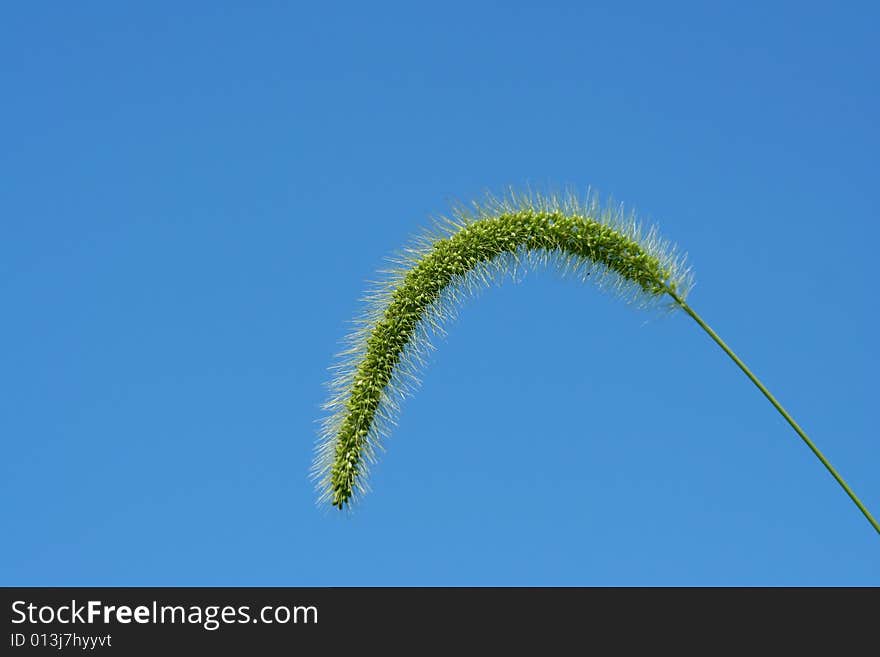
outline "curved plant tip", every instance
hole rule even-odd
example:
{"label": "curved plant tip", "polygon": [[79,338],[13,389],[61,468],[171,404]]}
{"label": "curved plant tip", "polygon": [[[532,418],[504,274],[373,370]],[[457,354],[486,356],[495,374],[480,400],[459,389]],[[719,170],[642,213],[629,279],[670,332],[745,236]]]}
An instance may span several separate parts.
{"label": "curved plant tip", "polygon": [[635,304],[685,311],[724,350],[777,409],[838,482],[879,534],[880,526],[826,458],[751,371],[685,301],[693,278],[681,255],[652,228],[645,231],[633,214],[625,214],[621,206],[603,205],[592,195],[547,196],[511,193],[502,198],[489,197],[485,202],[455,209],[393,260],[395,265],[365,298],[366,307],[336,364],[311,474],[319,490],[319,500],[342,509],[366,489],[367,466],[373,461],[398,412],[400,400],[418,386],[417,371],[424,362],[431,334],[443,333],[443,324],[453,317],[462,299],[485,286],[537,267],[551,267],[584,280],[589,280]]}

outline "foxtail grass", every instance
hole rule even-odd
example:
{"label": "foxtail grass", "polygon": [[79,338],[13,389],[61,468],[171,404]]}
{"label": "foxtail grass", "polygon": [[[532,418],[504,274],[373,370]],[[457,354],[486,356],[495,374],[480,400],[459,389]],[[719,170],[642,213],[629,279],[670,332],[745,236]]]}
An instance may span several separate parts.
{"label": "foxtail grass", "polygon": [[552,267],[564,274],[588,280],[634,304],[685,312],[719,345],[773,405],[835,479],[879,534],[880,526],[839,473],[759,379],[686,302],[694,278],[682,255],[653,228],[645,229],[632,213],[626,214],[620,206],[600,203],[595,195],[561,197],[511,193],[505,197],[455,209],[451,216],[442,218],[393,260],[394,266],[365,298],[366,306],[336,363],[311,473],[319,492],[319,501],[342,509],[367,490],[367,473],[397,417],[401,400],[415,389],[433,334],[443,334],[445,324],[453,318],[463,298],[494,282],[539,267]]}

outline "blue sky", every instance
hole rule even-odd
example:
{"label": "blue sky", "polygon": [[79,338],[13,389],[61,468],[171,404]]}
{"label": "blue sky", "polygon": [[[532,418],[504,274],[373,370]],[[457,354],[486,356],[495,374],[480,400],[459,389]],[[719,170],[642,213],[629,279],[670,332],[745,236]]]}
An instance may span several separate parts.
{"label": "blue sky", "polygon": [[788,407],[875,514],[880,512],[880,443],[876,427],[878,180],[880,94],[878,10],[873,3],[434,3],[52,3],[4,6],[0,20],[0,297],[1,583],[7,585],[880,585],[880,539],[824,469],[748,381],[686,316],[642,313],[595,289],[545,273],[487,291],[466,306],[438,348],[371,478],[372,491],[350,515],[317,508],[308,472],[329,367],[366,286],[391,254],[448,206],[507,186],[593,188],[634,208],[689,254],[698,281],[690,300]]}

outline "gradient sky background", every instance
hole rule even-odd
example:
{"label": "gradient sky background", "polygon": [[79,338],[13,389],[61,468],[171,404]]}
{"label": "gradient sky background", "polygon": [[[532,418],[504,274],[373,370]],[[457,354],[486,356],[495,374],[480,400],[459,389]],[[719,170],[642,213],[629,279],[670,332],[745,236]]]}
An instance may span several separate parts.
{"label": "gradient sky background", "polygon": [[875,513],[880,512],[880,442],[877,429],[877,252],[880,205],[880,53],[877,3],[473,3],[193,3],[7,3],[0,13],[0,417],[0,526],[0,583],[7,585],[826,585],[880,585],[880,539],[826,471],[754,387],[686,316],[642,313],[595,289],[545,273],[487,291],[466,306],[437,351],[370,481],[374,491],[349,515],[317,508],[307,474],[329,367],[368,280],[392,253],[455,200],[467,201],[508,186],[589,186],[628,204],[689,253],[698,281],[689,300],[770,386]]}

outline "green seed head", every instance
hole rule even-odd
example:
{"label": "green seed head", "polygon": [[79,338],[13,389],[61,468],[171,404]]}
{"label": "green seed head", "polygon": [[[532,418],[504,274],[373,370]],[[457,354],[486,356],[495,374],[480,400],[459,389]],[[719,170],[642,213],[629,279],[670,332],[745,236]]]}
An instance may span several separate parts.
{"label": "green seed head", "polygon": [[561,198],[512,194],[503,199],[491,199],[470,211],[459,209],[402,253],[386,280],[366,298],[367,308],[338,363],[317,448],[311,476],[317,481],[320,500],[342,509],[357,492],[365,492],[366,471],[394,419],[401,399],[417,385],[416,371],[423,362],[431,333],[442,332],[442,327],[453,315],[462,297],[492,282],[538,266],[554,265],[563,273],[589,279],[643,306],[665,305],[665,296],[669,291],[684,299],[691,285],[691,274],[672,246],[657,237],[655,230],[643,231],[632,215],[625,216],[621,208],[602,207],[592,195],[582,200],[571,195]]}

